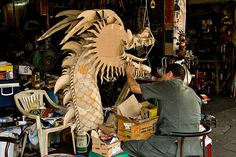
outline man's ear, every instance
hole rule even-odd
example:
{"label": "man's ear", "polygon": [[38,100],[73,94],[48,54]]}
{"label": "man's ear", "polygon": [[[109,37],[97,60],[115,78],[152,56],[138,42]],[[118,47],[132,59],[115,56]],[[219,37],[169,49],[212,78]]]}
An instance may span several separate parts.
{"label": "man's ear", "polygon": [[173,79],[174,77],[173,73],[171,72],[173,71],[169,71],[167,74],[168,78]]}

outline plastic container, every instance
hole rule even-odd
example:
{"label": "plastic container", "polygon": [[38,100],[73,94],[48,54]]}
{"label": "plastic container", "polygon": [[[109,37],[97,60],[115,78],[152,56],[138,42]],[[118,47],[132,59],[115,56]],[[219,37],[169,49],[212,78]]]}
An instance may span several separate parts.
{"label": "plastic container", "polygon": [[20,91],[19,88],[20,86],[18,82],[14,82],[8,81],[9,82],[4,81],[0,81],[0,108],[5,107],[14,107],[15,105],[14,98],[14,94],[18,93]]}

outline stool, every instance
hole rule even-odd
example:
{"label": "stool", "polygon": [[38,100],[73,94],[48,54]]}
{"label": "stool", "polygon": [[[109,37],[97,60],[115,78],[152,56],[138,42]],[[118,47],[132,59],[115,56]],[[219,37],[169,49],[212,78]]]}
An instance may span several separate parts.
{"label": "stool", "polygon": [[[200,125],[202,126],[204,130],[199,132],[170,132],[167,136],[181,137],[180,146],[180,157],[184,157],[184,142],[185,138],[192,137],[200,137],[203,150],[203,154],[202,152],[203,157],[205,157],[205,147],[207,146],[207,148],[209,148],[208,150],[208,155],[212,155],[212,150],[211,146],[209,144],[213,142],[211,141],[213,140],[206,140],[207,133],[208,135],[212,130],[210,126],[206,125]],[[206,146],[206,141],[208,143]],[[211,157],[213,156],[209,156],[207,157]],[[200,128],[201,130],[203,129],[201,128]]]}

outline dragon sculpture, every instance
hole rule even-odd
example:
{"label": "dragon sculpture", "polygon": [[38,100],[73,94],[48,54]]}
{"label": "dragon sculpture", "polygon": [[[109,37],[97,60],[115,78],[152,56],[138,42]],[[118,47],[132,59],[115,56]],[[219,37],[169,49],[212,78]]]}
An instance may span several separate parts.
{"label": "dragon sculpture", "polygon": [[152,47],[155,41],[149,28],[145,28],[144,31],[136,35],[132,35],[131,30],[126,31],[121,20],[114,11],[107,9],[103,9],[99,10],[87,10],[83,11],[75,10],[69,10],[63,11],[57,14],[56,17],[66,16],[64,19],[56,24],[43,34],[38,40],[43,40],[60,30],[67,28],[64,39],[59,43],[63,45],[61,50],[68,52],[69,55],[63,60],[62,65],[63,70],[61,75],[57,81],[54,88],[55,93],[62,89],[64,94],[63,103],[68,109],[64,119],[64,124],[71,122],[73,122],[72,130],[76,129],[79,131],[88,131],[96,128],[103,123],[103,111],[100,94],[97,84],[97,76],[100,76],[101,79],[125,75],[125,68],[128,62],[130,62],[136,66],[136,75],[143,75],[146,73],[150,73],[150,68],[142,63],[147,58],[139,58],[125,52],[125,50],[140,46]]}

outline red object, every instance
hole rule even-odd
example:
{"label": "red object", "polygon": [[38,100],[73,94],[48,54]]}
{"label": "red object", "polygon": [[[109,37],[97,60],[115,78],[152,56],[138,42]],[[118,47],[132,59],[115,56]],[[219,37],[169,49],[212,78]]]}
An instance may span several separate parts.
{"label": "red object", "polygon": [[173,26],[174,24],[174,0],[165,0],[165,6],[164,13],[165,11],[164,24],[167,26]]}
{"label": "red object", "polygon": [[48,14],[48,1],[46,0],[40,0],[40,15],[45,16]]}
{"label": "red object", "polygon": [[212,144],[211,143],[207,145],[207,148],[208,152],[207,157],[212,157]]}
{"label": "red object", "polygon": [[47,109],[43,112],[42,116],[44,117],[48,117],[49,113],[53,112],[52,111],[52,109],[50,108],[45,108]]}

